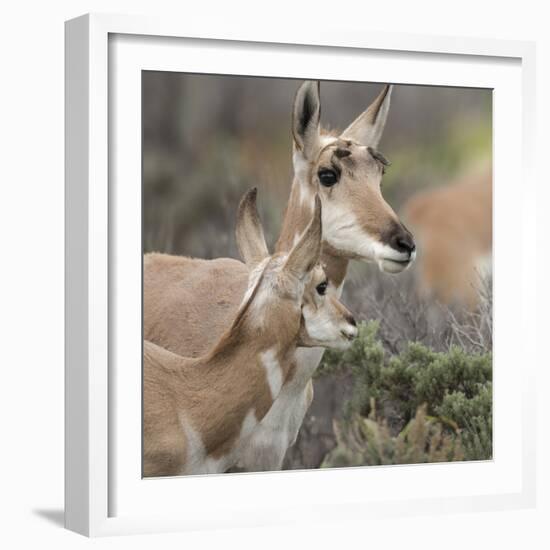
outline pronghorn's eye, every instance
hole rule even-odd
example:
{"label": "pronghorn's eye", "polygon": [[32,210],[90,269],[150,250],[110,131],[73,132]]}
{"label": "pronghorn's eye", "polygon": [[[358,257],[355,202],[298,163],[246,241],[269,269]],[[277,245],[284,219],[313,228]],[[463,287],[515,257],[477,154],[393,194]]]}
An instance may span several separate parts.
{"label": "pronghorn's eye", "polygon": [[318,177],[321,184],[325,186],[329,187],[337,183],[338,179],[338,175],[334,170],[326,169],[321,169],[318,173]]}
{"label": "pronghorn's eye", "polygon": [[317,286],[316,289],[319,295],[325,295],[328,285],[328,281],[324,281]]}

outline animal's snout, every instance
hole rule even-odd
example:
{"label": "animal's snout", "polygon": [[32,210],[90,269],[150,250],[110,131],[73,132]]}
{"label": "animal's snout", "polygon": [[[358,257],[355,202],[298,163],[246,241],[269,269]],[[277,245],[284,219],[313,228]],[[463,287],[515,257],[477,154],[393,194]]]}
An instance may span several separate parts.
{"label": "animal's snout", "polygon": [[402,253],[407,253],[410,257],[416,249],[416,245],[413,237],[411,233],[405,227],[401,225],[394,233],[390,240],[390,245],[396,250]]}

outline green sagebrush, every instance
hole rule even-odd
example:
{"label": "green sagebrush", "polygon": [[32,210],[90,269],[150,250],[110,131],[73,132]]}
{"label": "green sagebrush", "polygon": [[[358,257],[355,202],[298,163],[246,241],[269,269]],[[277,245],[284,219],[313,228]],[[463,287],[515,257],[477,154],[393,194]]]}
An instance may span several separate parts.
{"label": "green sagebrush", "polygon": [[333,423],[338,446],[324,458],[323,466],[341,466],[463,460],[479,460],[492,458],[492,359],[490,353],[468,353],[457,347],[451,347],[447,353],[435,352],[422,344],[411,343],[398,355],[388,356],[377,336],[378,322],[373,321],[360,324],[358,337],[352,347],[344,353],[326,352],[317,376],[328,372],[343,371],[351,373],[353,381],[352,398],[346,403],[342,420]]}

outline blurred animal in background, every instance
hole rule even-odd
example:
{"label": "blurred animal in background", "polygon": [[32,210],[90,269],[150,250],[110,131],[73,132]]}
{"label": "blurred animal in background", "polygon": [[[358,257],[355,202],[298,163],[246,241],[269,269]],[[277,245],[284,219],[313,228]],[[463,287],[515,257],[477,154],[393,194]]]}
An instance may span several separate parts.
{"label": "blurred animal in background", "polygon": [[348,310],[333,295],[327,295],[326,275],[318,263],[320,257],[322,229],[320,199],[316,197],[313,217],[301,237],[289,252],[269,255],[256,208],[256,190],[245,195],[239,207],[237,227],[237,239],[243,258],[251,270],[247,291],[234,318],[214,347],[203,356],[193,359],[174,354],[146,340],[144,344],[144,476],[220,473],[234,465],[258,424],[270,409],[285,381],[296,367],[295,353],[297,346],[318,346],[346,349],[358,333],[356,323]]}
{"label": "blurred animal in background", "polygon": [[492,272],[492,166],[488,160],[460,176],[458,180],[432,190],[421,192],[408,200],[401,211],[402,217],[414,233],[418,243],[418,258],[416,267],[420,292],[434,297],[445,304],[454,304],[471,309],[475,308],[479,300],[480,288],[484,281]]}
{"label": "blurred animal in background", "polygon": [[[323,232],[321,259],[327,273],[328,293],[340,297],[350,259],[375,262],[382,272],[401,273],[415,260],[415,240],[382,195],[380,187],[387,160],[377,149],[385,126],[390,104],[391,86],[386,86],[368,108],[341,133],[328,133],[322,129],[320,120],[321,106],[319,82],[305,82],[299,87],[294,101],[292,122],[294,178],[276,251],[287,254],[301,238],[310,220],[317,196],[322,202]],[[249,268],[240,262],[225,258],[202,260],[164,254],[147,254],[144,259],[144,338],[181,355],[195,357],[202,355],[215,343],[238,309],[247,288]],[[239,463],[246,471],[281,470],[286,450],[294,443],[313,396],[312,377],[322,358],[323,350],[318,348],[296,350],[296,371],[285,382],[271,409],[256,428]]]}

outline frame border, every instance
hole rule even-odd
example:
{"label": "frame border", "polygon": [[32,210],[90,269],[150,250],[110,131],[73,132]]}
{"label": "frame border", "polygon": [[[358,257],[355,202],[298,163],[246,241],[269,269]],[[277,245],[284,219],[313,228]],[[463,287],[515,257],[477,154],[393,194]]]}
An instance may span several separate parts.
{"label": "frame border", "polygon": [[[196,22],[180,23],[168,18],[98,14],[88,14],[65,22],[65,379],[65,528],[87,536],[182,530],[184,525],[160,519],[148,522],[142,517],[137,525],[133,518],[109,517],[108,508],[109,469],[108,386],[109,267],[108,188],[108,95],[109,91],[108,62],[108,34],[141,35],[287,44],[299,46],[355,48],[519,59],[522,65],[523,185],[529,188],[523,207],[533,212],[536,199],[532,173],[535,124],[535,43],[477,38],[444,37],[349,30],[327,33],[325,29],[290,28],[273,31],[269,26],[241,29],[211,21],[207,26]],[[498,497],[479,496],[468,503],[469,511],[488,508],[509,509],[531,507],[535,505],[536,429],[535,377],[533,368],[526,377],[523,389],[522,492]],[[464,510],[463,499],[447,500],[440,513]],[[404,515],[381,502],[380,516]],[[414,514],[433,512],[430,502],[415,506]],[[536,217],[526,216],[528,227],[536,226]],[[350,519],[357,519],[350,506]]]}

